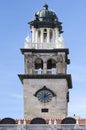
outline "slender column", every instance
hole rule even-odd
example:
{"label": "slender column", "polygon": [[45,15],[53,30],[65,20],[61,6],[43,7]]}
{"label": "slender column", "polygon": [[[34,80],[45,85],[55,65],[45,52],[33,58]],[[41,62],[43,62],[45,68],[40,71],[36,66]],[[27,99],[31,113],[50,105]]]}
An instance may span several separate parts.
{"label": "slender column", "polygon": [[56,27],[55,32],[55,41],[57,44],[58,40],[58,29]]}
{"label": "slender column", "polygon": [[35,41],[37,44],[38,40],[38,30],[36,28],[36,37]]}
{"label": "slender column", "polygon": [[47,28],[47,43],[50,43],[50,28]]}
{"label": "slender column", "polygon": [[43,74],[46,74],[47,72],[47,63],[48,62],[44,61],[43,66]]}
{"label": "slender column", "polygon": [[32,43],[34,43],[35,31],[35,29],[32,25]]}
{"label": "slender column", "polygon": [[58,63],[56,63],[56,74],[58,74]]}
{"label": "slender column", "polygon": [[54,43],[55,34],[53,29],[53,35],[52,33],[53,37],[52,35],[53,41],[52,42]]}

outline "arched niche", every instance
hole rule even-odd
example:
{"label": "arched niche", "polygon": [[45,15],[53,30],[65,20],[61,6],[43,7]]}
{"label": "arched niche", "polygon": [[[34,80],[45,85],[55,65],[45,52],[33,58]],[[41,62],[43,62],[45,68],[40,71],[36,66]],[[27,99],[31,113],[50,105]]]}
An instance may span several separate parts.
{"label": "arched niche", "polygon": [[41,58],[37,58],[35,61],[35,69],[41,69],[39,68],[43,69],[43,60]]}
{"label": "arched niche", "polygon": [[63,119],[61,123],[62,124],[76,124],[76,119],[71,117],[67,117]]}
{"label": "arched niche", "polygon": [[30,123],[31,124],[46,124],[46,121],[42,118],[38,117],[33,119],[32,119]]}
{"label": "arched niche", "polygon": [[47,62],[47,69],[57,68],[56,67],[56,61],[53,59],[49,59]]}
{"label": "arched niche", "polygon": [[15,120],[11,118],[7,117],[8,118],[3,118],[0,122],[0,124],[16,124]]}

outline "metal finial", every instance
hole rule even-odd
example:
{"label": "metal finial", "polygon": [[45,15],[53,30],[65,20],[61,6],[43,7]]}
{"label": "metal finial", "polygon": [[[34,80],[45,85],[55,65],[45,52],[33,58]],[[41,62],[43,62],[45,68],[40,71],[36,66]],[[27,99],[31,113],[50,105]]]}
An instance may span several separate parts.
{"label": "metal finial", "polygon": [[48,9],[48,5],[46,4],[42,7],[44,7],[44,9]]}

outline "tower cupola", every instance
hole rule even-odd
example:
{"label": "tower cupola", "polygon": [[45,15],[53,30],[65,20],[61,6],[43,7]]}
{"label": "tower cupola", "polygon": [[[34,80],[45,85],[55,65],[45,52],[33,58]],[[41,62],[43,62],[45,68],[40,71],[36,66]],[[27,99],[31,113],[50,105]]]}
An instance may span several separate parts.
{"label": "tower cupola", "polygon": [[55,12],[49,9],[47,4],[46,4],[42,7],[44,8],[36,12],[34,16],[34,20],[29,22],[28,24],[30,24],[32,35],[31,41],[27,39],[31,39],[28,37],[26,38],[25,47],[26,48],[41,49],[49,49],[64,48],[64,40],[61,34],[63,32],[62,30],[62,26],[61,24],[63,23],[59,22],[59,21],[57,16]]}

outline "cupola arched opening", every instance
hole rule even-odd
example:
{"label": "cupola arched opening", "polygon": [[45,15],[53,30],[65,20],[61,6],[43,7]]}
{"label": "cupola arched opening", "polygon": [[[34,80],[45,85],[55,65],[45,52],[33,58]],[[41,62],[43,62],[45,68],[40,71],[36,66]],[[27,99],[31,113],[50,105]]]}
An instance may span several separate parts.
{"label": "cupola arched opening", "polygon": [[42,41],[41,40],[41,32],[42,31],[38,30],[38,42]]}
{"label": "cupola arched opening", "polygon": [[53,32],[54,31],[50,30],[50,42],[53,42]]}
{"label": "cupola arched opening", "polygon": [[47,42],[47,29],[44,29],[43,36],[44,42]]}
{"label": "cupola arched opening", "polygon": [[35,69],[41,69],[39,68],[43,69],[43,60],[41,58],[37,58],[35,61]]}

